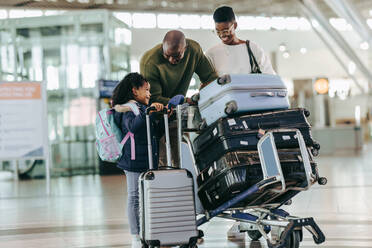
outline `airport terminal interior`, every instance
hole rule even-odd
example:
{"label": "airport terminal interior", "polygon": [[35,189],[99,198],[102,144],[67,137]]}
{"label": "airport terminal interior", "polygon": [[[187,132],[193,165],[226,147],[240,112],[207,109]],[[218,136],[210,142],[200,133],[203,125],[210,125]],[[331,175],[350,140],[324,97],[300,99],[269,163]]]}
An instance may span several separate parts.
{"label": "airport terminal interior", "polygon": [[[280,207],[294,217],[272,217],[264,204],[244,209],[230,208],[197,227],[205,233],[195,244],[181,247],[221,248],[226,247],[256,247],[295,248],[300,247],[357,248],[372,247],[372,121],[372,0],[241,0],[231,1],[209,0],[0,0],[0,247],[9,248],[60,248],[147,247],[133,241],[129,225],[127,203],[127,177],[113,162],[101,161],[96,148],[96,120],[98,111],[108,108],[114,87],[130,72],[140,72],[140,61],[144,53],[162,42],[166,33],[171,30],[181,30],[187,38],[198,42],[204,52],[221,42],[213,18],[214,9],[228,4],[235,11],[237,26],[235,32],[240,39],[252,41],[262,47],[274,70],[284,83],[290,109],[305,108],[313,140],[320,145],[320,149],[301,148],[300,136],[296,133],[300,153],[297,157],[306,174],[313,164],[317,163],[317,180],[305,176],[308,185],[292,198],[284,201]],[[292,223],[297,218],[312,217],[323,233],[326,240],[318,244],[311,233],[315,228],[298,228],[288,235],[288,242],[281,244],[286,226],[277,229],[274,222]],[[256,209],[263,212],[261,221],[274,225],[250,225],[251,231],[246,230],[229,235],[231,228],[240,224],[234,218],[240,214],[251,214]],[[190,143],[183,142],[180,146],[182,167],[193,170],[196,192],[200,183],[195,177],[202,173],[195,161]],[[185,97],[191,97],[200,92],[201,79],[194,72]],[[195,129],[184,128],[182,120],[180,131],[195,138]],[[196,219],[213,216],[209,211],[196,214]],[[285,176],[275,177],[276,183],[287,183]],[[272,230],[267,236],[273,243],[268,242],[263,234],[269,226]],[[189,126],[189,112],[185,115],[179,115]],[[199,122],[197,134],[206,131]],[[272,173],[262,165],[264,176]],[[172,244],[163,244],[159,247],[179,247]],[[253,231],[260,236],[252,239]],[[238,180],[232,176],[228,180]],[[278,230],[279,236],[272,234]]]}

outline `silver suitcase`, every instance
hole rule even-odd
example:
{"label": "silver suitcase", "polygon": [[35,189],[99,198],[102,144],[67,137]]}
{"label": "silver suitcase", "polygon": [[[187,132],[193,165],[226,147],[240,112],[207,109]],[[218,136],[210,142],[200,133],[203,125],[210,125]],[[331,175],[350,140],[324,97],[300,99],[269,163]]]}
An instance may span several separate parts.
{"label": "silver suitcase", "polygon": [[[154,170],[153,165],[151,142],[148,142],[150,170],[141,174],[139,182],[140,200],[139,198],[140,208],[140,237],[144,246],[177,245],[187,245],[190,247],[196,247],[197,238],[200,236],[196,224],[195,206],[193,180],[192,175],[189,171],[182,169],[171,168],[171,164],[169,139],[168,118],[166,112],[164,115],[165,125],[167,156],[168,167],[162,169]],[[151,139],[149,114],[147,110],[146,119],[148,140]]]}
{"label": "silver suitcase", "polygon": [[208,126],[215,122],[217,119],[235,114],[259,112],[267,110],[288,109],[289,107],[289,103],[287,89],[284,83],[279,76],[275,75],[261,74],[233,74],[231,75],[225,75],[219,78],[200,90],[200,97],[198,104],[201,116]]}

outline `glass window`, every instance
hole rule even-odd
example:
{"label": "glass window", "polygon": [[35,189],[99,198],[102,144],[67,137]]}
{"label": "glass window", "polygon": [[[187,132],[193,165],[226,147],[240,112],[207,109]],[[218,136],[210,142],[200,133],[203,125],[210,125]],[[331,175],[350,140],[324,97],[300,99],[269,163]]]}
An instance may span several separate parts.
{"label": "glass window", "polygon": [[126,24],[130,27],[132,27],[132,17],[131,13],[121,12],[113,12],[114,16]]}
{"label": "glass window", "polygon": [[31,48],[31,56],[32,66],[34,70],[34,76],[33,80],[40,81],[44,80],[43,79],[42,67],[43,55],[43,51],[41,46],[35,45]]}
{"label": "glass window", "polygon": [[269,30],[271,27],[271,18],[266,17],[262,17],[258,16],[257,18],[256,16],[256,27],[254,27],[258,30]]}
{"label": "glass window", "polygon": [[69,88],[75,89],[79,87],[79,68],[78,64],[79,54],[79,49],[77,45],[74,45],[71,44],[67,45],[67,65],[66,72],[68,89]]}
{"label": "glass window", "polygon": [[57,67],[50,65],[48,66],[47,66],[46,70],[47,76],[46,74],[47,82],[47,89],[50,90],[54,90],[59,89],[59,74],[58,67]]}
{"label": "glass window", "polygon": [[3,9],[0,9],[0,19],[7,19],[8,18],[8,14],[7,10]]}
{"label": "glass window", "polygon": [[175,29],[179,28],[180,24],[179,15],[175,14],[158,14],[157,19],[158,28],[169,29]]}
{"label": "glass window", "polygon": [[372,19],[368,19],[367,22],[367,23],[372,30]]}
{"label": "glass window", "polygon": [[181,28],[188,29],[200,29],[200,16],[198,15],[180,15],[180,24]]}
{"label": "glass window", "polygon": [[14,65],[15,59],[15,58],[13,46],[1,46],[1,51],[0,49],[1,55],[1,70],[4,72],[9,73],[13,73],[15,64]]}
{"label": "glass window", "polygon": [[299,18],[295,17],[288,17],[286,18],[285,19],[286,25],[286,29],[289,30],[298,30],[299,28]]}
{"label": "glass window", "polygon": [[213,29],[211,30],[215,29],[215,25],[212,15],[202,15],[200,21],[201,19],[201,28],[204,29]]}
{"label": "glass window", "polygon": [[239,29],[244,30],[254,30],[256,27],[256,21],[255,17],[251,16],[240,16],[237,18],[238,20]]}
{"label": "glass window", "polygon": [[123,44],[130,45],[132,41],[132,34],[130,30],[125,28],[116,28],[115,31],[115,43],[116,45]]}
{"label": "glass window", "polygon": [[25,13],[24,11],[25,16],[23,17],[35,17],[42,16],[43,14],[42,10],[25,10]]}
{"label": "glass window", "polygon": [[25,15],[25,10],[24,10],[13,9],[9,10],[9,18],[23,18]]}
{"label": "glass window", "polygon": [[132,15],[133,27],[138,28],[155,28],[156,26],[156,16],[155,14],[141,13],[135,13]]}
{"label": "glass window", "polygon": [[272,23],[273,24],[271,24],[274,29],[280,30],[284,30],[286,27],[286,22],[284,17],[272,17],[271,19]]}
{"label": "glass window", "polygon": [[341,18],[330,18],[329,21],[331,25],[335,28],[340,31],[343,31],[352,30],[352,26],[349,24],[348,24],[346,20]]}
{"label": "glass window", "polygon": [[140,67],[139,62],[138,60],[134,59],[130,61],[131,67],[131,72],[139,72]]}
{"label": "glass window", "polygon": [[302,17],[300,18],[299,19],[299,29],[302,30],[309,30],[311,29],[311,25],[308,20]]}

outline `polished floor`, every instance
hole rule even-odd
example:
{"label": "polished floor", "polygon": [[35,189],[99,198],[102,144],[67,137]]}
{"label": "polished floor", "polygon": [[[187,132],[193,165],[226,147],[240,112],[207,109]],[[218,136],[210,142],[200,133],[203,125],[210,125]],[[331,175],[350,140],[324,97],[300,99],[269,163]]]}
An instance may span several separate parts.
{"label": "polished floor", "polygon": [[[51,196],[46,196],[45,180],[33,180],[14,182],[11,174],[6,172],[0,172],[0,248],[9,248],[75,247],[84,248],[121,247],[131,247],[125,205],[126,201],[125,176],[79,176],[51,179]],[[351,151],[347,154],[342,153],[332,156],[322,156],[318,157],[319,170],[321,175],[328,178],[328,184],[324,186],[315,185],[309,191],[301,193],[293,199],[293,205],[286,207],[290,214],[305,217],[310,216],[314,217],[326,236],[326,242],[320,245],[315,245],[309,233],[305,231],[304,239],[300,247],[326,247],[330,248],[363,247],[372,247],[372,144],[368,144],[360,155],[355,155]],[[222,219],[214,218],[211,222],[201,227],[205,233],[205,241],[199,247],[213,248],[224,247],[267,247],[264,240],[257,242],[250,242],[249,238],[243,235],[240,239],[228,240],[225,234],[233,222]]]}

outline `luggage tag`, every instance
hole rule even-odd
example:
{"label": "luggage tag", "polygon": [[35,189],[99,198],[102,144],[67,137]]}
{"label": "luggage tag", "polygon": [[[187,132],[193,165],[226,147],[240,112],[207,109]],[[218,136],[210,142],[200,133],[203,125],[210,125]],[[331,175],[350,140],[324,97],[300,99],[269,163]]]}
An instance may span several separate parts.
{"label": "luggage tag", "polygon": [[243,120],[242,123],[245,129],[249,129],[249,128],[245,120]]}
{"label": "luggage tag", "polygon": [[235,119],[231,118],[233,119],[228,119],[227,121],[230,127],[231,126],[236,125],[236,123]]}
{"label": "luggage tag", "polygon": [[210,177],[213,172],[213,167],[211,166],[208,171],[208,174]]}
{"label": "luggage tag", "polygon": [[260,128],[258,131],[257,138],[259,139],[264,136],[264,135],[266,132],[266,131]]}
{"label": "luggage tag", "polygon": [[218,132],[217,128],[214,128],[213,131],[212,131],[214,136],[216,136]]}

